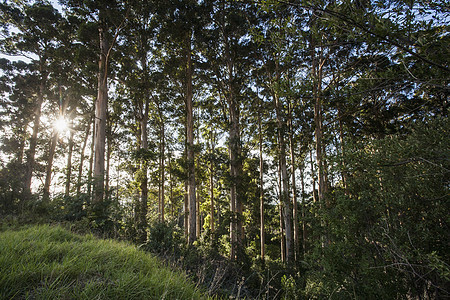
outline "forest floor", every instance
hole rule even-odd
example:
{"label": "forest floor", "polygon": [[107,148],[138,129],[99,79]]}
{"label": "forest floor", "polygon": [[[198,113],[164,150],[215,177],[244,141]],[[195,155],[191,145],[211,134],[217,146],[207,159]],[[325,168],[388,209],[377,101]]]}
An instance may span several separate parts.
{"label": "forest floor", "polygon": [[77,235],[59,226],[40,225],[23,227],[18,229],[2,228],[0,235],[0,299],[203,299],[208,298],[187,279],[185,275],[170,269],[155,257],[128,244],[111,240],[102,240],[89,235]]}

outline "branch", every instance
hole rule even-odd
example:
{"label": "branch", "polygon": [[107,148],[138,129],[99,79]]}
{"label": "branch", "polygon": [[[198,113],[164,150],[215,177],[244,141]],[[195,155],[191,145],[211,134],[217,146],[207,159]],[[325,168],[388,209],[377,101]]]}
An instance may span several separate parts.
{"label": "branch", "polygon": [[278,2],[284,4],[299,7],[297,8],[312,9],[317,10],[327,14],[335,17],[342,21],[346,22],[347,24],[352,25],[371,35],[376,37],[382,41],[386,42],[389,44],[393,45],[411,55],[427,63],[428,64],[450,73],[450,69],[444,66],[432,61],[425,57],[409,49],[398,42],[393,40],[387,36],[381,35],[375,32],[351,18],[345,15],[338,12],[332,10],[311,5],[305,5],[290,3],[286,1],[282,0],[278,0]]}

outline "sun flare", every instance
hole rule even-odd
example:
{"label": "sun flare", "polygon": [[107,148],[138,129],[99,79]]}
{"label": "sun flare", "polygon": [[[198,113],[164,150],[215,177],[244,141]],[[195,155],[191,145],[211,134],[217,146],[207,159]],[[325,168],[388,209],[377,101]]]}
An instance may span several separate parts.
{"label": "sun flare", "polygon": [[59,132],[61,134],[63,134],[69,130],[69,126],[68,122],[65,118],[61,117],[55,121],[53,125],[55,130]]}

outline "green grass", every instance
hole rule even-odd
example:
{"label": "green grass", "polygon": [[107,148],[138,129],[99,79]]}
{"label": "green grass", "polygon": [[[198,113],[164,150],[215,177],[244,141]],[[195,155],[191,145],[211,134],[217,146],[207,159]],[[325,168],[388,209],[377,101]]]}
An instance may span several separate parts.
{"label": "green grass", "polygon": [[127,244],[109,240],[100,240],[88,235],[82,236],[74,234],[60,227],[44,226],[34,226],[19,230],[7,230],[0,233],[0,299],[199,299],[206,298],[184,276],[165,267],[154,257]]}

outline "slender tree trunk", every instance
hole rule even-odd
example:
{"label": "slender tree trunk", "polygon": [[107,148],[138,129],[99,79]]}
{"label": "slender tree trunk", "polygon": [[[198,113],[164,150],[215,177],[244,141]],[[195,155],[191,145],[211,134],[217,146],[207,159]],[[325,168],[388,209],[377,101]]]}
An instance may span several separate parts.
{"label": "slender tree trunk", "polygon": [[49,151],[46,168],[46,174],[44,186],[43,191],[43,201],[47,203],[50,199],[50,186],[51,182],[53,165],[53,161],[55,153],[56,146],[58,139],[58,134],[56,130],[54,130],[52,137],[49,144]]}
{"label": "slender tree trunk", "polygon": [[91,125],[89,123],[87,127],[86,126],[86,131],[85,138],[84,138],[80,153],[80,162],[78,170],[77,189],[76,193],[78,194],[76,195],[80,195],[81,191],[82,179],[82,173],[84,164],[85,154],[85,150],[90,133],[90,129]]}
{"label": "slender tree trunk", "polygon": [[73,139],[74,133],[72,129],[73,124],[71,121],[70,132],[69,141],[69,145],[67,161],[67,171],[66,176],[65,193],[65,197],[69,197],[70,191],[71,182],[72,166],[72,162],[73,144]]}
{"label": "slender tree trunk", "polygon": [[297,194],[296,181],[295,170],[296,172],[295,163],[294,142],[294,138],[292,118],[292,107],[290,103],[289,114],[289,143],[290,147],[291,167],[291,172],[292,190],[293,196],[292,194],[293,216],[293,224],[294,236],[293,234],[294,242],[293,240],[294,248],[293,246],[294,252],[294,258],[297,262],[300,258],[299,257],[300,252],[299,249],[299,232],[298,213]]}
{"label": "slender tree trunk", "polygon": [[317,56],[315,52],[315,42],[313,38],[310,39],[312,40],[311,44],[312,66],[314,83],[313,86],[314,108],[315,137],[315,147],[317,168],[318,188],[318,200],[321,204],[324,200],[326,189],[326,185],[324,164],[323,153],[323,127],[322,104],[322,95],[321,97],[322,89],[322,70],[325,60],[321,58],[321,55]]}
{"label": "slender tree trunk", "polygon": [[279,207],[279,213],[280,233],[280,239],[281,247],[280,245],[281,251],[281,260],[284,264],[286,261],[286,243],[284,225],[283,219],[284,221],[283,214],[283,202],[281,201],[282,197],[283,190],[282,183],[282,174],[280,165],[280,161],[279,160],[277,165],[278,169],[278,180],[279,196],[280,200]]}
{"label": "slender tree trunk", "polygon": [[173,188],[172,169],[172,160],[171,162],[172,157],[172,153],[170,151],[169,154],[169,159],[168,163],[169,171],[169,183],[170,183],[169,187],[170,189],[169,194],[170,209],[172,219],[174,216],[174,205]]}
{"label": "slender tree trunk", "polygon": [[[276,110],[277,119],[279,152],[279,160],[281,179],[281,183],[280,198],[284,223],[285,236],[286,244],[286,262],[290,263],[293,257],[292,228],[292,213],[289,196],[288,178],[286,158],[285,130],[283,109],[279,97],[275,91],[274,96],[274,102]],[[277,77],[277,83],[279,80]]]}
{"label": "slender tree trunk", "polygon": [[348,195],[347,177],[345,156],[346,157],[344,141],[344,136],[343,123],[342,118],[343,118],[340,104],[338,102],[337,106],[338,116],[339,133],[339,137],[341,152],[341,161],[342,169],[341,174],[344,190],[346,195]]}
{"label": "slender tree trunk", "polygon": [[[140,183],[140,188],[141,192],[140,197],[139,221],[140,225],[140,241],[145,242],[147,238],[146,227],[147,229],[147,216],[148,194],[148,178],[147,173],[148,167],[148,163],[144,158],[140,164],[142,175]],[[147,128],[149,109],[149,100],[147,99],[144,106],[141,110],[140,123],[140,131],[141,139],[140,149],[148,150],[148,135]]]}
{"label": "slender tree trunk", "polygon": [[30,140],[29,144],[30,144],[28,151],[26,153],[27,160],[25,176],[24,185],[24,198],[27,199],[31,196],[31,185],[33,173],[35,166],[35,158],[38,134],[40,130],[40,125],[41,109],[43,102],[46,82],[48,75],[44,70],[45,60],[41,56],[40,61],[40,75],[41,75],[38,93],[37,94],[37,101],[35,105],[34,112],[33,131]]}
{"label": "slender tree trunk", "polygon": [[263,148],[262,129],[261,114],[261,110],[258,112],[258,116],[259,150],[259,159],[260,179],[259,177],[260,185],[260,251],[261,259],[264,263],[265,259],[265,232],[264,227],[265,223],[264,218],[264,174],[263,165],[264,167],[263,155]]}
{"label": "slender tree trunk", "polygon": [[193,101],[192,78],[193,74],[191,56],[191,31],[189,31],[186,41],[187,58],[186,71],[186,97],[185,101],[187,116],[187,151],[188,173],[188,196],[189,208],[188,237],[188,242],[191,246],[196,239],[196,194],[195,171],[194,144],[194,130],[193,107]]}
{"label": "slender tree trunk", "polygon": [[229,108],[230,127],[229,134],[229,147],[230,169],[231,184],[230,191],[230,209],[233,214],[230,225],[230,233],[231,249],[230,256],[232,260],[237,259],[237,249],[242,246],[243,240],[243,231],[242,216],[243,208],[239,188],[239,181],[242,164],[240,160],[241,153],[240,140],[240,119],[239,106],[234,95],[233,84],[233,65],[229,53],[228,45],[227,42],[225,52],[227,57],[229,78],[228,81],[228,95],[227,97]]}
{"label": "slender tree trunk", "polygon": [[199,185],[196,190],[196,200],[197,198],[196,205],[196,213],[197,211],[196,218],[196,237],[197,239],[200,238],[202,225],[201,219],[200,202],[199,192],[202,187]]}
{"label": "slender tree trunk", "polygon": [[15,154],[16,154],[16,159],[17,163],[21,165],[23,163],[25,144],[25,138],[28,128],[29,124],[28,121],[25,120],[25,124],[24,122],[23,128],[18,128],[19,140],[19,145],[17,150]]}
{"label": "slender tree trunk", "polygon": [[98,91],[95,108],[95,130],[94,153],[94,193],[93,202],[96,203],[102,202],[104,197],[105,162],[105,153],[106,131],[107,113],[108,93],[107,80],[108,46],[105,29],[100,25],[99,30],[100,52],[98,78]]}
{"label": "slender tree trunk", "polygon": [[210,203],[210,228],[211,232],[214,232],[214,170],[213,157],[215,150],[215,135],[213,131],[211,131],[210,136],[210,147],[211,145],[210,152]]}
{"label": "slender tree trunk", "polygon": [[[104,199],[108,199],[110,195],[109,192],[110,168],[112,149],[112,135],[111,137],[112,131],[110,130],[106,130],[106,166],[105,170],[104,191]],[[107,125],[110,129],[111,128],[111,124],[108,120]]]}
{"label": "slender tree trunk", "polygon": [[92,194],[93,174],[93,168],[94,154],[95,134],[96,130],[95,129],[95,120],[93,123],[92,139],[91,142],[90,151],[89,164],[88,177],[88,181],[87,192],[90,200],[92,198]]}
{"label": "slender tree trunk", "polygon": [[161,222],[165,222],[165,128],[164,121],[161,114],[160,120],[161,122],[161,134],[160,165],[160,203],[161,207],[160,214]]}
{"label": "slender tree trunk", "polygon": [[307,232],[306,231],[306,216],[305,197],[304,199],[305,193],[304,174],[304,169],[303,165],[300,169],[301,182],[302,200],[301,208],[302,228],[302,246],[303,256],[305,255],[306,251]]}
{"label": "slender tree trunk", "polygon": [[186,180],[185,183],[184,203],[184,226],[185,236],[188,241],[189,233],[189,187],[188,180]]}
{"label": "slender tree trunk", "polygon": [[314,204],[317,200],[316,185],[316,176],[314,166],[314,161],[312,155],[312,150],[309,151],[310,165],[312,181],[312,185],[313,189],[312,192],[313,200]]}

